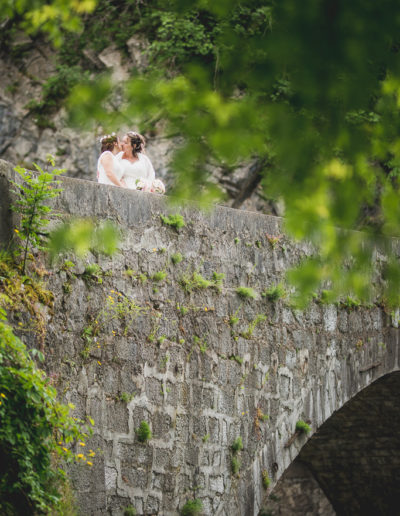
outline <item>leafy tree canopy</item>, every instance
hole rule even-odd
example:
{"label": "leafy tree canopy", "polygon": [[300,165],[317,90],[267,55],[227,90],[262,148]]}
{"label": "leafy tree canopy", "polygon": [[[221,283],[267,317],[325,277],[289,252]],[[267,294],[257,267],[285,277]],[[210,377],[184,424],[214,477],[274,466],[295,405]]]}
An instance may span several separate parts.
{"label": "leafy tree canopy", "polygon": [[[115,9],[123,12],[122,21],[130,19],[126,36],[144,32],[149,39],[150,65],[146,74],[135,75],[122,86],[123,101],[119,110],[110,109],[110,96],[116,92],[108,77],[76,86],[69,101],[72,122],[80,126],[98,123],[114,129],[129,120],[142,130],[161,118],[168,122],[168,133],[181,135],[180,143],[175,150],[172,167],[177,177],[175,194],[179,197],[198,197],[199,186],[205,200],[219,195],[218,188],[208,180],[209,165],[219,163],[231,169],[241,163],[254,161],[259,164],[266,196],[284,198],[286,209],[285,221],[288,232],[296,238],[306,238],[319,248],[318,259],[312,258],[291,275],[306,299],[321,283],[332,290],[332,298],[350,292],[365,300],[373,294],[383,295],[386,303],[398,305],[400,271],[397,258],[391,252],[391,238],[400,234],[400,211],[398,197],[398,179],[400,167],[399,111],[400,101],[399,19],[395,0],[372,1],[311,0],[305,3],[289,0],[274,1],[248,0],[175,0],[167,3],[155,0],[144,2],[102,0],[96,8],[105,11]],[[50,27],[28,12],[25,18],[58,40],[63,30],[72,28],[61,15],[51,18]],[[37,2],[38,9],[62,9],[63,1]],[[93,2],[76,2],[75,14],[94,7]],[[380,266],[387,281],[381,284],[376,283],[373,270]],[[384,247],[388,260],[374,250],[377,241]],[[346,230],[364,229],[364,235]]]}

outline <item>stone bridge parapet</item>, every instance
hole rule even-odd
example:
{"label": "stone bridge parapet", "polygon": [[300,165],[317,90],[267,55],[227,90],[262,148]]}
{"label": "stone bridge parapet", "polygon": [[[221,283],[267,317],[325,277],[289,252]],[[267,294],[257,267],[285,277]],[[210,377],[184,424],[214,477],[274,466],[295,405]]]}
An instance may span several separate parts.
{"label": "stone bridge parapet", "polygon": [[[271,299],[264,292],[284,280],[285,271],[313,251],[308,244],[291,242],[283,233],[282,219],[218,206],[206,214],[190,202],[179,210],[168,206],[164,197],[63,177],[63,194],[54,202],[54,209],[65,218],[80,216],[115,222],[122,238],[119,251],[110,259],[94,251],[83,260],[67,255],[54,265],[48,283],[55,294],[54,314],[49,317],[45,347],[49,372],[55,377],[61,397],[75,405],[77,416],[91,416],[95,421],[95,431],[87,447],[97,451],[93,467],[72,470],[82,515],[122,515],[126,507],[134,506],[138,514],[176,515],[192,497],[202,500],[204,515],[258,515],[266,495],[265,480],[268,475],[270,491],[313,433],[349,400],[382,376],[398,370],[399,347],[397,322],[379,306],[349,308],[313,302],[304,312],[291,308],[285,298]],[[2,161],[0,171],[1,200],[8,198],[8,181],[13,175],[10,165]],[[178,230],[162,221],[161,215],[180,212],[186,225]],[[2,206],[1,238],[10,233],[11,220],[5,201]],[[150,425],[152,438],[140,443],[137,430],[143,420]],[[294,435],[298,420],[309,421],[310,435]],[[244,448],[236,453],[231,447],[240,436]],[[99,269],[87,269],[88,263],[97,263]],[[237,288],[253,289],[239,294]],[[65,267],[67,258],[74,264]]]}

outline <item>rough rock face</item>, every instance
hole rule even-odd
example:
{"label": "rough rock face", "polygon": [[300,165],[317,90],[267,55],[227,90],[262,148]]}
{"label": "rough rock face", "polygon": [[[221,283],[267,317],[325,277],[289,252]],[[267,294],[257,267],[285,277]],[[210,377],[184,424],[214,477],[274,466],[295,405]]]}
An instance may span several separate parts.
{"label": "rough rock face", "polygon": [[0,73],[2,77],[0,89],[0,156],[31,169],[33,161],[44,167],[46,161],[45,157],[48,152],[56,157],[58,168],[67,168],[69,176],[93,179],[96,166],[97,154],[95,146],[95,137],[91,134],[79,134],[74,130],[66,127],[65,120],[65,113],[61,110],[50,117],[55,129],[42,129],[38,128],[27,107],[27,103],[32,100],[40,100],[41,92],[41,84],[54,73],[54,54],[44,45],[31,46],[31,43],[22,42],[29,48],[21,59],[15,62],[8,56],[3,55],[0,61]]}
{"label": "rough rock face", "polygon": [[[9,55],[0,55],[0,73],[2,77],[0,88],[0,157],[30,168],[34,161],[42,166],[46,163],[45,157],[48,152],[56,157],[57,167],[67,169],[67,176],[92,180],[96,179],[97,160],[100,152],[98,138],[103,132],[100,127],[94,132],[81,132],[67,127],[65,112],[63,108],[48,117],[54,127],[42,129],[38,128],[32,115],[30,115],[27,103],[32,100],[40,100],[43,83],[55,72],[55,53],[42,43],[35,43],[26,36],[21,35],[24,39],[17,40],[14,44],[25,50],[23,56],[16,62],[11,59]],[[144,44],[141,40],[131,39],[128,44],[132,57],[132,62],[123,62],[120,54],[113,46],[96,56],[86,56],[102,68],[111,68],[116,82],[129,78],[129,69],[134,65],[139,68],[144,67],[146,63],[140,51]],[[169,145],[162,138],[148,141],[147,151],[155,166],[157,175],[168,182],[168,163]]]}
{"label": "rough rock face", "polygon": [[[62,216],[79,215],[114,220],[123,235],[118,254],[108,258],[94,252],[84,261],[65,255],[51,270],[49,286],[55,294],[54,314],[49,315],[45,345],[46,365],[62,397],[76,406],[75,415],[95,419],[95,431],[86,448],[97,451],[93,469],[82,467],[71,471],[83,516],[122,516],[126,507],[134,505],[138,514],[176,516],[190,498],[197,497],[203,502],[203,515],[256,516],[263,507],[264,498],[304,449],[308,465],[316,467],[326,493],[333,486],[332,504],[343,508],[350,495],[354,510],[340,514],[366,515],[358,509],[398,496],[399,438],[389,439],[398,422],[399,335],[398,317],[391,317],[378,306],[348,308],[315,302],[305,311],[295,310],[281,299],[270,299],[260,293],[280,282],[285,271],[311,250],[307,244],[294,244],[283,235],[280,218],[218,207],[209,215],[188,204],[180,210],[187,225],[178,230],[160,218],[169,211],[163,197],[64,177],[64,191],[53,206]],[[302,503],[306,515],[311,506],[331,509],[323,503],[314,482],[302,482],[311,491]],[[152,437],[142,443],[137,431],[143,420],[151,426]],[[0,187],[6,188],[11,166],[0,161]],[[310,422],[311,434],[294,432],[299,419]],[[294,501],[300,490],[289,481],[290,499]],[[32,331],[21,334],[30,345],[36,344]],[[379,443],[370,460],[364,460],[366,451]],[[240,436],[244,449],[234,451],[233,445]],[[0,241],[5,238],[8,228],[0,226]],[[238,295],[238,286],[254,289]],[[396,375],[398,380],[386,384],[385,378]],[[352,474],[358,487],[352,492]],[[374,470],[373,489],[368,483]],[[344,452],[336,453],[336,441]],[[271,485],[262,482],[267,474]],[[172,259],[180,252],[182,261]],[[98,267],[86,268],[88,261]]]}
{"label": "rough rock face", "polygon": [[[98,141],[99,135],[103,134],[103,128],[98,128],[92,132],[81,132],[67,127],[64,109],[48,116],[51,128],[40,129],[37,125],[33,116],[27,108],[27,103],[32,100],[40,100],[43,83],[55,73],[55,54],[50,48],[42,43],[34,41],[22,34],[13,42],[20,55],[16,61],[8,54],[0,53],[0,74],[2,78],[0,86],[0,158],[31,168],[33,161],[43,167],[46,163],[45,156],[49,153],[56,157],[57,167],[66,169],[69,177],[91,180],[96,180],[97,161],[100,149]],[[223,169],[214,168],[211,173],[227,194],[226,205],[232,205],[236,202],[234,207],[282,215],[282,209],[279,205],[266,202],[260,195],[261,191],[259,186],[248,193],[248,178],[251,173],[251,165],[237,169],[227,176]],[[132,67],[142,71],[147,65],[145,52],[146,42],[134,37],[127,42],[130,58],[122,58],[118,50],[111,46],[97,55],[89,50],[85,52],[85,56],[97,70],[111,69],[113,78],[117,82],[128,78]],[[147,152],[154,165],[157,175],[170,187],[173,182],[173,175],[169,165],[170,155],[176,142],[164,138],[160,128],[155,128],[154,133],[147,141]],[[121,128],[121,134],[126,130],[136,128],[128,127]]]}

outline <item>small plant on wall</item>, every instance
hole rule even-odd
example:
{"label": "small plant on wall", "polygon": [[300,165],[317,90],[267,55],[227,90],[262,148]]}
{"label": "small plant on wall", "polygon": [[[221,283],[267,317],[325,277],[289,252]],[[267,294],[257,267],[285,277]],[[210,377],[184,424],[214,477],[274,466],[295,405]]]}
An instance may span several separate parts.
{"label": "small plant on wall", "polygon": [[311,430],[311,428],[309,424],[302,420],[298,420],[296,424],[296,431],[300,433],[308,434]]}
{"label": "small plant on wall", "polygon": [[[55,176],[65,171],[55,169],[51,172],[46,172],[34,163],[37,173],[35,173],[19,166],[14,169],[19,175],[23,182],[20,184],[12,182],[17,199],[12,206],[12,210],[20,215],[20,229],[16,229],[15,232],[19,239],[19,247],[22,257],[22,274],[25,274],[26,264],[31,248],[45,249],[45,237],[47,236],[44,231],[49,222],[47,218],[52,209],[47,205],[47,201],[58,196],[62,190],[56,187],[60,182],[55,180]],[[52,157],[48,155],[48,162],[54,167],[55,163]]]}
{"label": "small plant on wall", "polygon": [[295,440],[295,439],[301,435],[307,435],[311,430],[311,428],[307,421],[299,420],[296,423],[295,431],[294,433],[287,442],[286,441],[285,448],[287,448],[291,446],[291,445]]}
{"label": "small plant on wall", "polygon": [[271,481],[268,474],[267,470],[263,470],[262,473],[262,484],[264,489],[267,490],[270,485]]}
{"label": "small plant on wall", "polygon": [[161,221],[162,219],[163,224],[168,226],[173,227],[177,230],[178,230],[186,225],[185,222],[184,218],[179,214],[172,214],[167,216],[161,215],[160,214]]}
{"label": "small plant on wall", "polygon": [[236,293],[243,299],[256,299],[257,295],[256,291],[252,288],[251,287],[247,287],[241,286],[236,289]]}
{"label": "small plant on wall", "polygon": [[202,502],[198,499],[194,499],[186,502],[184,506],[182,507],[181,512],[180,511],[181,516],[198,516],[201,512],[203,508],[203,506]]}
{"label": "small plant on wall", "polygon": [[274,286],[272,286],[266,290],[262,293],[262,297],[266,297],[269,301],[274,302],[278,301],[278,300],[286,297],[287,293],[282,283],[280,283]]}
{"label": "small plant on wall", "polygon": [[151,439],[152,437],[152,433],[149,425],[146,421],[142,421],[138,429],[136,429],[136,433],[139,441],[143,443],[144,443]]}
{"label": "small plant on wall", "polygon": [[241,436],[238,436],[231,446],[232,453],[231,462],[231,467],[233,475],[237,475],[239,471],[241,466],[241,462],[239,458],[239,454],[243,448],[243,444]]}
{"label": "small plant on wall", "polygon": [[171,257],[171,262],[175,265],[179,264],[183,259],[183,257],[181,253],[177,252],[178,253],[174,253]]}

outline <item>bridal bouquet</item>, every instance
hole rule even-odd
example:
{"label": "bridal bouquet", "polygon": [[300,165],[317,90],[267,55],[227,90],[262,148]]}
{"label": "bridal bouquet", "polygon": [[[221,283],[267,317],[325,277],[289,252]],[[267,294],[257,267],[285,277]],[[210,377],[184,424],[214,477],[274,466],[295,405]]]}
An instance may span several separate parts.
{"label": "bridal bouquet", "polygon": [[163,194],[165,193],[165,186],[163,182],[161,180],[157,179],[151,181],[144,179],[141,178],[136,180],[136,189],[141,191],[154,193]]}
{"label": "bridal bouquet", "polygon": [[136,180],[136,189],[139,190],[147,192],[150,192],[152,183],[151,181],[144,179],[140,178]]}
{"label": "bridal bouquet", "polygon": [[164,183],[160,180],[159,179],[155,179],[152,183],[151,190],[153,193],[164,194],[165,192],[165,187]]}

